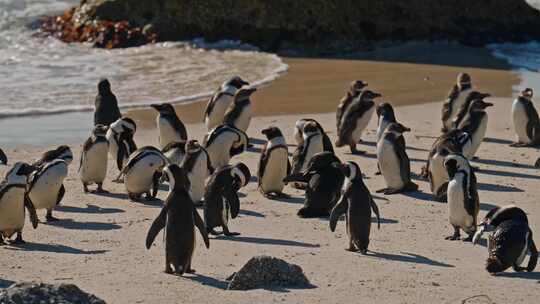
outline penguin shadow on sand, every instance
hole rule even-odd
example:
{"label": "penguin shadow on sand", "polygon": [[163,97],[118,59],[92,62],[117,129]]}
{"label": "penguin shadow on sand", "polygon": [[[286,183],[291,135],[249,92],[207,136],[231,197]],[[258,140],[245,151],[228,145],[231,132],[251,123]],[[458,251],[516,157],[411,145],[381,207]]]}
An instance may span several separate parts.
{"label": "penguin shadow on sand", "polygon": [[490,137],[485,137],[483,140],[483,142],[490,143],[506,145],[509,145],[513,143],[511,140],[502,139]]}
{"label": "penguin shadow on sand", "polygon": [[41,224],[55,227],[72,230],[80,230],[101,231],[116,230],[121,228],[121,226],[114,223],[98,222],[79,222],[72,219],[62,219],[52,222],[45,222]]}
{"label": "penguin shadow on sand", "polygon": [[280,239],[267,238],[261,237],[239,236],[229,237],[221,235],[212,239],[215,240],[224,240],[229,241],[250,243],[266,245],[288,246],[293,247],[316,248],[320,248],[320,244],[314,244],[297,241],[292,240]]}
{"label": "penguin shadow on sand", "polygon": [[511,278],[512,279],[518,278],[537,281],[537,283],[540,283],[540,272],[515,272],[507,271],[509,272],[504,272],[496,274],[495,277]]}
{"label": "penguin shadow on sand", "polygon": [[[406,148],[407,150],[416,151],[425,152],[429,152],[429,150],[423,148],[419,148],[407,145]],[[377,142],[373,141],[363,141],[359,144],[362,144],[368,146],[375,147],[377,146]]]}
{"label": "penguin shadow on sand", "polygon": [[0,277],[0,289],[7,288],[15,283],[17,282],[9,280],[1,279]]}
{"label": "penguin shadow on sand", "polygon": [[55,208],[55,210],[68,213],[75,213],[98,214],[104,214],[123,213],[126,211],[121,209],[115,208],[103,208],[96,205],[90,204],[86,204],[85,208],[81,207],[60,205]]}
{"label": "penguin shadow on sand", "polygon": [[27,241],[26,244],[15,246],[11,245],[4,247],[9,250],[19,251],[38,252],[61,253],[67,254],[86,255],[104,254],[109,250],[84,250],[69,246],[65,245],[55,244],[51,244],[33,243]]}
{"label": "penguin shadow on sand", "polygon": [[504,167],[523,168],[524,169],[537,169],[534,165],[524,164],[506,161],[502,160],[488,159],[474,159],[473,162],[476,163],[487,165],[497,166]]}
{"label": "penguin shadow on sand", "polygon": [[[222,280],[215,278],[196,273],[195,274],[182,276],[182,278],[191,280],[199,283],[202,285],[208,286],[223,290],[227,290],[229,283],[232,279],[234,275],[234,272],[228,279]],[[274,286],[262,287],[258,289],[276,292],[282,292],[287,293],[292,290],[307,289],[313,289],[318,287],[312,284],[307,284],[309,285],[291,287],[283,288],[285,287]]]}
{"label": "penguin shadow on sand", "polygon": [[512,186],[501,185],[482,183],[478,183],[478,190],[484,191],[495,192],[524,192],[524,190],[523,189]]}
{"label": "penguin shadow on sand", "polygon": [[439,267],[452,268],[456,266],[448,264],[430,259],[430,258],[422,256],[417,254],[405,252],[401,252],[401,254],[384,253],[380,252],[369,251],[365,256],[369,257],[373,257],[388,260],[401,262],[408,263],[421,264]]}
{"label": "penguin shadow on sand", "polygon": [[529,174],[523,173],[512,172],[496,170],[482,168],[475,172],[478,174],[482,174],[499,176],[504,177],[513,177],[518,178],[529,179],[540,180],[540,176],[536,175]]}

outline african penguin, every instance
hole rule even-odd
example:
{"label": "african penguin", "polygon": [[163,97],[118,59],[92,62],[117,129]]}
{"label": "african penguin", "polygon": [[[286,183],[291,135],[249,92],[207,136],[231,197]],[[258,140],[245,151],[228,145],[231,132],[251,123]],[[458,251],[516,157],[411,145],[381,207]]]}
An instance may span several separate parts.
{"label": "african penguin", "polygon": [[159,112],[158,116],[156,118],[156,122],[159,133],[159,140],[160,148],[162,149],[172,142],[183,142],[187,141],[187,133],[186,128],[182,122],[178,117],[173,106],[168,103],[164,103],[160,104],[154,104],[150,106]]}
{"label": "african penguin", "polygon": [[520,96],[512,103],[512,120],[517,139],[511,146],[518,147],[525,147],[540,144],[540,119],[532,101],[533,93],[533,89],[528,88],[521,92]]}
{"label": "african penguin", "polygon": [[470,145],[463,149],[463,155],[469,159],[472,159],[475,155],[480,145],[484,139],[486,133],[488,121],[488,115],[485,110],[485,109],[494,105],[479,99],[472,102],[469,108],[469,112],[467,118],[460,123],[459,129],[467,133],[470,137]]}
{"label": "african penguin", "polygon": [[65,145],[61,145],[55,149],[44,152],[39,159],[32,163],[32,166],[39,168],[54,160],[59,159],[64,160],[69,166],[73,160],[73,154],[69,146]]}
{"label": "african penguin", "polygon": [[186,153],[185,149],[186,143],[185,141],[178,141],[176,142],[171,142],[168,144],[161,150],[168,160],[170,164],[176,164],[180,166],[184,158]]}
{"label": "african penguin", "polygon": [[270,127],[263,130],[261,133],[266,136],[268,140],[261,152],[258,170],[258,188],[264,196],[268,198],[283,197],[288,197],[282,191],[285,185],[283,179],[291,173],[291,165],[288,158],[288,147],[284,137],[279,128],[275,127]]}
{"label": "african penguin", "polygon": [[[207,184],[204,197],[204,218],[207,231],[211,234],[216,235],[223,234],[227,236],[239,235],[239,233],[229,231],[228,226],[228,221],[237,217],[240,210],[240,206],[237,191],[248,184],[251,177],[251,173],[246,165],[242,163],[237,163],[239,164],[222,167],[214,172]],[[222,226],[222,232],[215,232],[214,227]]]}
{"label": "african penguin", "polygon": [[237,90],[238,90],[245,85],[249,85],[249,83],[243,80],[239,76],[234,76],[223,83],[220,88],[216,91],[208,103],[205,110],[204,121],[208,131],[210,131],[223,123],[223,119],[227,110],[232,103]]}
{"label": "african penguin", "polygon": [[202,219],[195,208],[191,200],[188,192],[189,186],[189,180],[187,176],[187,172],[176,164],[171,164],[163,170],[169,182],[169,192],[162,209],[158,216],[151,225],[146,238],[146,248],[150,249],[158,233],[165,228],[164,236],[165,248],[165,273],[171,274],[173,273],[181,275],[195,272],[191,265],[196,242],[195,227],[199,230],[203,238],[206,248],[209,248],[209,238]]}
{"label": "african penguin", "polygon": [[341,100],[336,111],[336,129],[339,129],[343,115],[352,104],[354,100],[358,100],[357,98],[364,88],[369,85],[361,80],[356,80],[351,83],[349,89],[346,94]]}
{"label": "african penguin", "polygon": [[46,209],[46,219],[48,222],[59,220],[52,215],[54,207],[59,204],[65,195],[65,188],[63,183],[68,173],[68,163],[59,157],[58,159],[47,162],[32,173],[29,177],[27,189],[28,198],[31,200],[36,209]]}
{"label": "african penguin", "polygon": [[456,116],[453,120],[452,123],[452,128],[459,128],[463,121],[467,119],[470,112],[470,107],[472,103],[476,100],[482,100],[486,98],[492,96],[488,93],[483,93],[476,91],[472,91],[470,92],[469,92],[465,99],[465,101],[462,106],[458,109]]}
{"label": "african penguin", "polygon": [[153,199],[156,197],[163,168],[168,164],[168,160],[158,148],[147,146],[139,149],[132,153],[121,172],[124,177],[124,183],[129,199],[133,201],[139,201],[143,193],[148,200]]}
{"label": "african penguin", "polygon": [[349,246],[347,250],[352,251],[358,251],[363,254],[366,254],[368,249],[371,225],[371,211],[373,210],[377,218],[378,227],[380,230],[380,216],[378,208],[373,199],[367,187],[362,179],[362,174],[358,165],[352,162],[341,164],[334,164],[334,166],[340,169],[350,182],[347,185],[344,193],[340,201],[332,210],[329,223],[331,231],[335,231],[337,223],[341,215],[345,214],[346,224],[346,230],[349,237]]}
{"label": "african penguin", "polygon": [[4,179],[0,184],[0,246],[5,244],[4,239],[10,239],[13,234],[17,234],[16,239],[11,243],[16,244],[23,244],[25,243],[22,237],[22,232],[25,222],[25,208],[29,210],[30,220],[35,230],[38,224],[38,218],[34,207],[31,201],[26,197],[26,190],[27,178],[35,168],[25,163],[17,162],[13,166],[6,174]]}
{"label": "african penguin", "polygon": [[[292,175],[297,175],[304,171],[307,167],[310,161],[313,156],[324,151],[324,139],[323,135],[320,130],[317,126],[315,122],[310,122],[305,124],[302,132],[303,138],[303,144],[297,147],[293,154],[292,161]],[[305,186],[305,184],[297,181],[291,184],[294,188],[303,189]]]}
{"label": "african penguin", "polygon": [[83,146],[82,154],[80,160],[79,172],[84,192],[88,194],[88,185],[95,183],[97,187],[96,193],[106,192],[103,189],[103,183],[106,177],[107,169],[109,144],[106,137],[107,127],[103,125],[97,125],[93,130],[91,136],[86,141]]}
{"label": "african penguin", "polygon": [[203,199],[205,188],[205,181],[214,171],[208,152],[195,140],[189,140],[186,147],[187,153],[181,165],[181,166],[187,173],[190,184],[189,193],[194,204],[199,205]]}
{"label": "african penguin", "polygon": [[416,191],[419,186],[412,182],[410,176],[410,161],[408,156],[404,147],[400,146],[397,139],[405,132],[409,132],[411,130],[398,123],[390,123],[383,134],[382,138],[377,142],[377,159],[380,166],[380,170],[388,187],[377,191],[379,193],[383,192],[387,195],[410,191]]}
{"label": "african penguin", "polygon": [[361,142],[361,137],[364,130],[367,126],[375,110],[375,106],[374,99],[381,96],[381,94],[373,92],[369,90],[365,90],[356,98],[359,100],[349,107],[343,114],[342,119],[337,130],[338,135],[338,139],[335,144],[338,147],[349,145],[352,154],[362,154],[366,152],[357,150],[356,145]]}
{"label": "african penguin", "polygon": [[[134,141],[134,136],[137,127],[135,122],[131,118],[124,117],[110,125],[106,137],[109,143],[109,153],[112,159],[116,164],[119,171],[122,171],[124,165],[129,157],[137,148],[137,147]],[[113,182],[122,182],[119,175]]]}
{"label": "african penguin", "polygon": [[453,87],[448,96],[447,101],[443,104],[442,113],[442,133],[446,132],[452,129],[452,123],[457,114],[458,111],[461,107],[465,101],[465,99],[470,91],[472,90],[471,77],[466,73],[460,73],[457,78],[457,84],[453,86]]}
{"label": "african penguin", "polygon": [[228,165],[231,158],[244,152],[248,145],[248,137],[244,132],[231,125],[221,125],[210,132],[206,137],[204,142],[204,146],[210,157],[210,162],[215,169]]}
{"label": "african penguin", "polygon": [[477,190],[477,182],[476,177],[466,158],[460,154],[449,154],[445,159],[444,164],[450,179],[447,188],[447,196],[449,217],[449,221],[454,229],[454,234],[445,238],[448,240],[460,240],[460,229],[470,235],[463,241],[472,241],[473,236],[476,231],[477,218],[479,210],[479,198]]}
{"label": "african penguin", "polygon": [[241,88],[235,94],[233,103],[229,109],[225,114],[223,122],[226,124],[234,126],[240,130],[246,132],[248,128],[252,118],[253,114],[252,105],[250,100],[250,96],[258,89],[254,88]]}
{"label": "african penguin", "polygon": [[303,132],[305,125],[312,122],[316,124],[317,127],[320,131],[323,136],[323,150],[334,153],[334,151],[332,143],[325,131],[318,121],[314,119],[308,118],[304,118],[297,120],[295,124],[294,137],[298,146],[304,145],[304,137]]}
{"label": "african penguin", "polygon": [[121,113],[118,106],[118,102],[115,95],[112,93],[110,84],[107,79],[101,79],[98,84],[98,93],[95,99],[94,125],[102,124],[101,125],[109,126],[116,121],[121,118]]}

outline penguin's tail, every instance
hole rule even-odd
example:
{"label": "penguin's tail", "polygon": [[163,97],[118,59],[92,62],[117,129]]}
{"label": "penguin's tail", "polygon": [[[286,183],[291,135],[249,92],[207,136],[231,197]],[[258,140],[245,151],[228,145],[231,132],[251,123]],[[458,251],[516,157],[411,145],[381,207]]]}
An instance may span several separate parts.
{"label": "penguin's tail", "polygon": [[330,215],[328,211],[312,209],[306,207],[302,207],[297,213],[297,215],[301,218],[314,218],[327,217]]}

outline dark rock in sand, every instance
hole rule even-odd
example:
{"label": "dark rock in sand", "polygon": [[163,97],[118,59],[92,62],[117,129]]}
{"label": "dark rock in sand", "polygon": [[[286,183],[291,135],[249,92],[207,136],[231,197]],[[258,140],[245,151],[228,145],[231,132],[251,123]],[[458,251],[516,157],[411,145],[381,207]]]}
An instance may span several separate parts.
{"label": "dark rock in sand", "polygon": [[102,300],[93,295],[86,293],[73,284],[66,284],[52,285],[40,283],[17,283],[4,290],[0,291],[0,303],[5,304],[14,304],[37,303],[50,304],[48,303],[63,304],[105,304],[105,301]]}
{"label": "dark rock in sand", "polygon": [[252,258],[237,272],[232,275],[228,288],[230,290],[245,290],[261,288],[276,287],[311,287],[309,281],[304,274],[302,269],[299,265],[290,264],[283,260],[268,256],[258,256]]}

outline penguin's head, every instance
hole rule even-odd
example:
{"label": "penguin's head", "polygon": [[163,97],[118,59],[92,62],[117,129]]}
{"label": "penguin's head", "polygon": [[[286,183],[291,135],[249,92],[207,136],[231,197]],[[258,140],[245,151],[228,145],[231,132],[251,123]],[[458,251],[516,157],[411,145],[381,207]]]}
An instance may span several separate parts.
{"label": "penguin's head", "polygon": [[368,86],[368,83],[366,83],[361,80],[356,80],[351,83],[350,89],[353,94],[357,93],[364,89],[364,88]]}
{"label": "penguin's head", "polygon": [[508,205],[501,207],[495,207],[490,210],[485,216],[483,220],[480,225],[486,225],[497,226],[504,221],[509,220],[520,221],[528,224],[528,220],[527,215],[522,209],[514,205]]}
{"label": "penguin's head", "polygon": [[482,100],[486,98],[491,96],[491,94],[487,93],[482,93],[477,91],[473,91],[469,93],[466,98],[466,103],[469,103],[476,100]]}
{"label": "penguin's head", "polygon": [[383,96],[379,93],[374,92],[370,90],[364,90],[360,98],[360,101],[365,102],[372,101],[376,98],[381,97]]}
{"label": "penguin's head", "polygon": [[65,145],[61,145],[55,149],[46,152],[42,155],[41,159],[45,161],[51,161],[55,159],[61,159],[65,161],[68,165],[72,162],[73,158],[73,154],[69,146]]}
{"label": "penguin's head", "polygon": [[393,108],[391,104],[386,102],[379,104],[376,109],[377,114],[379,117],[381,116],[395,119]]}
{"label": "penguin's head", "polygon": [[462,87],[466,86],[470,86],[471,84],[471,78],[469,74],[467,73],[460,73],[457,77],[457,82],[458,86]]}
{"label": "penguin's head", "polygon": [[304,124],[303,132],[305,136],[309,136],[313,134],[320,133],[320,129],[318,127],[317,123],[313,121],[311,121]]}
{"label": "penguin's head", "polygon": [[23,162],[16,162],[12,167],[5,175],[5,182],[10,185],[26,185],[27,179],[30,174],[37,169],[33,166]]}
{"label": "penguin's head", "polygon": [[104,137],[106,134],[108,130],[108,126],[99,124],[95,126],[92,132],[92,134],[96,137]]}
{"label": "penguin's head", "polygon": [[235,102],[241,102],[239,101],[249,100],[250,96],[258,89],[254,88],[251,88],[243,87],[245,88],[241,88],[236,92],[235,97]]}
{"label": "penguin's head", "polygon": [[161,104],[153,104],[150,106],[159,112],[159,113],[168,114],[172,114],[176,115],[176,113],[173,106],[169,103],[163,103]]}
{"label": "penguin's head", "polygon": [[196,153],[200,151],[201,147],[198,141],[191,139],[193,140],[189,140],[186,145],[186,151],[189,153]]}
{"label": "penguin's head", "polygon": [[120,119],[121,132],[127,132],[133,134],[136,132],[137,126],[134,120],[130,118],[126,117],[124,117]]}
{"label": "penguin's head", "polygon": [[520,95],[520,96],[525,98],[530,99],[533,97],[533,90],[531,88],[527,88],[521,92]]}
{"label": "penguin's head", "polygon": [[241,187],[242,187],[246,186],[251,178],[251,174],[249,168],[243,163],[239,163],[235,165],[234,165],[231,170],[230,172],[231,176],[234,180],[233,186],[237,192]]}
{"label": "penguin's head", "polygon": [[163,169],[163,172],[169,184],[169,189],[189,191],[191,184],[188,177],[186,170],[176,164],[170,164]]}
{"label": "penguin's head", "polygon": [[487,108],[493,106],[493,103],[485,102],[485,101],[481,99],[477,99],[472,102],[470,106],[470,112],[479,112],[483,111]]}
{"label": "penguin's head", "polygon": [[98,92],[101,94],[108,93],[111,91],[111,87],[110,83],[107,78],[103,78],[99,80],[98,85]]}
{"label": "penguin's head", "polygon": [[239,89],[245,85],[249,85],[249,82],[243,80],[241,77],[237,76],[233,76],[224,83],[224,86],[232,86],[238,89]]}
{"label": "penguin's head", "polygon": [[396,135],[401,135],[406,132],[410,132],[411,130],[411,129],[406,127],[403,125],[399,123],[390,123],[386,128],[385,132],[392,133]]}
{"label": "penguin's head", "polygon": [[468,161],[463,155],[459,154],[451,153],[446,156],[444,162],[444,166],[446,169],[448,174],[451,179],[455,176],[456,172],[460,170],[465,170],[468,172],[470,171],[470,167]]}
{"label": "penguin's head", "polygon": [[342,173],[351,181],[361,178],[362,178],[362,173],[359,166],[355,162],[349,161],[350,162],[340,163],[332,163],[332,166],[341,170]]}
{"label": "penguin's head", "polygon": [[273,138],[283,137],[283,135],[279,128],[274,126],[272,126],[262,130],[261,133],[266,136],[268,140],[275,139]]}

